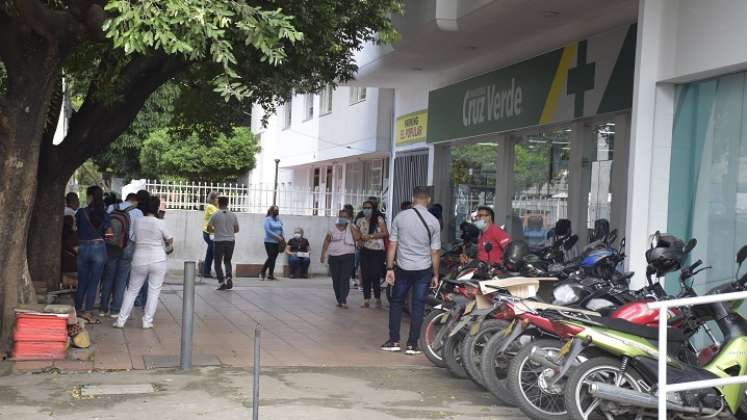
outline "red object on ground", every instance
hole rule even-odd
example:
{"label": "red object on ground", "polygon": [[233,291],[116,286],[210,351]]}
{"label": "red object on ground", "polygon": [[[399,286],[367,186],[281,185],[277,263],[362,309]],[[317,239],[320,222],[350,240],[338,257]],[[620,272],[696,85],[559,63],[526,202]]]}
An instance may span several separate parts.
{"label": "red object on ground", "polygon": [[67,344],[66,342],[51,341],[41,342],[19,341],[15,343],[13,354],[13,358],[16,360],[62,360],[66,358]]}
{"label": "red object on ground", "polygon": [[14,334],[15,344],[13,354],[15,360],[34,360],[65,359],[68,345],[67,315],[59,315],[35,313],[17,313]]}

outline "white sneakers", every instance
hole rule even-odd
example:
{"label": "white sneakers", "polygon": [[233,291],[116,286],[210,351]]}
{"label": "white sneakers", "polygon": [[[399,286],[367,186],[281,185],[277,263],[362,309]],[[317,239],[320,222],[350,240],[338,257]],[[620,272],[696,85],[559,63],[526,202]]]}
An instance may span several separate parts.
{"label": "white sneakers", "polygon": [[125,325],[124,323],[120,323],[119,320],[117,320],[111,325],[115,328],[120,329],[124,329]]}
{"label": "white sneakers", "polygon": [[153,322],[149,322],[143,321],[142,326],[143,329],[152,329],[153,327]]}
{"label": "white sneakers", "polygon": [[[112,324],[113,328],[121,329],[125,328],[125,323],[120,323],[119,319]],[[152,329],[154,326],[153,322],[149,322],[143,321],[142,326],[143,329]]]}

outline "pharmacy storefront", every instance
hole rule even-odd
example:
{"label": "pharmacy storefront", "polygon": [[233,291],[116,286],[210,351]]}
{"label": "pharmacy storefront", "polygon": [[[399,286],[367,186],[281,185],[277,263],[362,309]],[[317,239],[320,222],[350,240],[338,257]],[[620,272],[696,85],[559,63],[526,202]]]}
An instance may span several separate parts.
{"label": "pharmacy storefront", "polygon": [[624,231],[626,199],[627,157],[635,56],[636,26],[630,25],[585,39],[521,62],[429,92],[428,108],[427,141],[434,145],[434,168],[449,168],[434,172],[435,198],[450,210],[445,221],[451,239],[460,224],[478,205],[489,205],[495,209],[497,223],[504,224],[514,237],[538,243],[559,218],[569,218],[583,242],[586,237],[586,229],[597,219],[608,219],[613,227]]}

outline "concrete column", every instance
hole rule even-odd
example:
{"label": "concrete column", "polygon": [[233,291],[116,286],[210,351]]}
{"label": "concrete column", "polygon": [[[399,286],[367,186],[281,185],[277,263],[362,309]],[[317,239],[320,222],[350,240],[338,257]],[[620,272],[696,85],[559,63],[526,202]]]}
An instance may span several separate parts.
{"label": "concrete column", "polygon": [[496,150],[496,174],[495,197],[494,209],[496,218],[495,223],[499,225],[505,224],[509,230],[511,226],[512,207],[513,173],[513,143],[509,135],[499,135],[496,140],[497,145]]}
{"label": "concrete column", "polygon": [[626,248],[628,269],[637,272],[631,283],[631,288],[639,288],[645,284],[645,262],[644,253],[648,246],[648,236],[657,229],[665,230],[666,226],[669,167],[674,105],[674,86],[657,84],[660,67],[666,65],[667,57],[660,54],[667,27],[666,17],[677,2],[664,2],[656,0],[642,0],[639,6],[639,14],[635,73],[631,123],[628,176],[628,193],[626,217]]}
{"label": "concrete column", "polygon": [[626,229],[627,192],[629,153],[630,133],[630,113],[618,114],[614,119],[615,123],[615,131],[613,161],[610,189],[612,196],[612,203],[610,218],[611,229],[618,229],[619,238],[625,235]]}
{"label": "concrete column", "polygon": [[572,127],[574,135],[571,146],[571,156],[569,164],[568,195],[568,219],[572,222],[573,231],[578,234],[580,243],[585,244],[588,235],[586,229],[588,214],[588,192],[590,188],[590,164],[595,139],[592,134],[591,124],[583,121],[576,121]]}
{"label": "concrete column", "polygon": [[451,163],[450,148],[450,144],[439,144],[433,146],[433,156],[432,163],[428,162],[433,168],[437,168],[432,175],[433,195],[433,203],[441,203],[444,208],[443,215],[443,225],[444,227],[442,241],[450,240],[454,230],[451,224],[453,217],[453,206],[450,173]]}

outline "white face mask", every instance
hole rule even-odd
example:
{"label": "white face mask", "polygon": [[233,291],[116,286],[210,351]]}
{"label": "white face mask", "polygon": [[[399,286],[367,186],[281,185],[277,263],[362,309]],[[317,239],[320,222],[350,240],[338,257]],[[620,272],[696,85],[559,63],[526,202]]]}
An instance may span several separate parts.
{"label": "white face mask", "polygon": [[299,240],[302,236],[302,234],[300,233],[295,233],[294,236],[295,238],[299,238]]}
{"label": "white face mask", "polygon": [[481,231],[482,231],[487,227],[487,223],[483,219],[479,219],[473,224]]}

